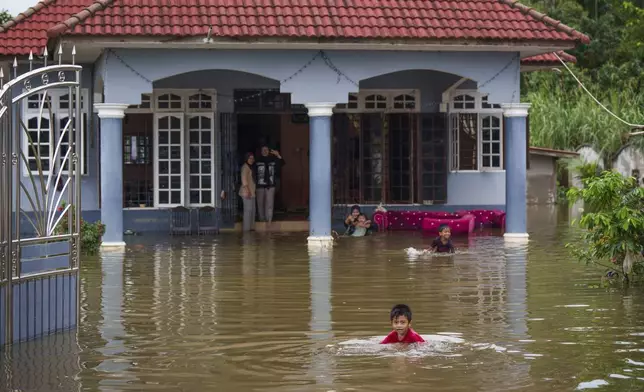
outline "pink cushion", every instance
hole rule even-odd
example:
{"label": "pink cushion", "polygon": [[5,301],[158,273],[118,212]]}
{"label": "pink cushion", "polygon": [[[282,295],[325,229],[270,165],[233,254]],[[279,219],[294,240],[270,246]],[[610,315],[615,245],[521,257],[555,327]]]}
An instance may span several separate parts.
{"label": "pink cushion", "polygon": [[[444,220],[444,223],[454,226],[448,222],[457,220],[469,215],[473,217],[471,224],[472,230],[467,225],[467,230],[462,233],[468,233],[472,232],[473,228],[481,225],[489,227],[497,227],[504,228],[505,218],[505,212],[498,210],[476,210],[466,211],[464,210],[454,213],[435,211],[398,211],[376,212],[373,216],[373,221],[377,224],[379,231],[390,230],[437,230],[441,223],[435,227],[427,228],[428,223],[425,223],[425,218],[437,220]],[[452,227],[452,231],[456,233],[462,229],[463,225],[457,222],[460,226],[458,228]]]}
{"label": "pink cushion", "polygon": [[432,218],[428,217],[423,219],[422,226],[423,231],[426,231],[438,234],[438,230],[441,225],[446,224],[450,227],[452,234],[458,235],[461,234],[469,234],[474,230],[475,224],[475,215],[468,214],[461,217],[455,218]]}
{"label": "pink cushion", "polygon": [[498,210],[472,210],[466,211],[461,211],[456,212],[461,215],[469,214],[474,215],[476,220],[475,225],[478,226],[482,225],[492,227],[502,227],[502,217],[505,216],[505,212]]}
{"label": "pink cushion", "polygon": [[458,215],[446,212],[426,211],[387,211],[387,226],[389,230],[421,230],[423,219],[428,217],[437,219],[456,218],[461,217]]}

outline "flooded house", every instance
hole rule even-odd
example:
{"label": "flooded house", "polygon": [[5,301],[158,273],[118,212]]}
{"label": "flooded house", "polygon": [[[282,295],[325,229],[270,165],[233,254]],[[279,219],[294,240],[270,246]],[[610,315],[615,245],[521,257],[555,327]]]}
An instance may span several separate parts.
{"label": "flooded house", "polygon": [[[285,161],[275,202],[285,211],[302,211],[302,220],[308,219],[309,241],[330,241],[333,206],[352,204],[444,209],[499,208],[507,211],[506,236],[526,236],[528,136],[526,119],[530,105],[520,102],[520,73],[558,65],[557,53],[568,62],[575,59],[563,52],[589,40],[588,36],[513,0],[441,2],[393,2],[381,7],[358,2],[340,6],[323,3],[308,7],[252,3],[237,7],[221,0],[212,0],[193,5],[134,1],[60,2],[44,0],[0,27],[0,65],[8,76],[14,67],[22,73],[47,60],[82,64],[81,113],[75,126],[82,131],[78,157],[82,171],[82,216],[89,221],[101,219],[106,225],[104,246],[124,246],[124,231],[169,231],[169,210],[215,207],[230,227],[237,221],[239,173],[242,155],[265,143],[281,151]],[[31,171],[39,164],[47,171],[60,167],[54,146],[70,97],[66,90],[49,89],[47,101],[54,122],[42,116],[43,93],[35,93],[17,110],[40,149],[28,149],[26,138],[20,141]],[[25,213],[31,213],[25,195]]]}

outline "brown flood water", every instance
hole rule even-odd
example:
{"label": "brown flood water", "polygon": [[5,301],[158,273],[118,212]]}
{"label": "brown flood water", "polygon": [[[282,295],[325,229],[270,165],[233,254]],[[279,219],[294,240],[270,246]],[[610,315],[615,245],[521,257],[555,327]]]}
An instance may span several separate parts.
{"label": "brown flood water", "polygon": [[[7,391],[470,391],[572,391],[594,380],[600,391],[644,391],[644,294],[641,289],[601,289],[598,271],[572,261],[563,246],[570,235],[566,213],[542,207],[529,213],[531,238],[528,246],[507,245],[497,233],[455,239],[461,252],[455,256],[410,260],[404,248],[426,246],[431,239],[418,233],[380,234],[372,237],[341,239],[330,252],[308,250],[305,234],[242,235],[224,234],[213,238],[160,238],[136,237],[124,253],[110,253],[84,262],[82,277],[82,323],[78,331],[51,336],[7,350],[0,361],[0,390]],[[409,304],[414,312],[413,325],[420,334],[430,335],[428,344],[414,348],[395,349],[368,342],[389,332],[388,312],[393,304],[401,302]]]}

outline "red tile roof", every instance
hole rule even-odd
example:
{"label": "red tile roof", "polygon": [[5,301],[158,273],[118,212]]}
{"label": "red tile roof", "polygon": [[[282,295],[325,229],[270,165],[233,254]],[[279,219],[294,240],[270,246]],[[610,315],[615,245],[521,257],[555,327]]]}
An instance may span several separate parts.
{"label": "red tile roof", "polygon": [[[528,57],[521,60],[522,65],[550,65],[548,64],[557,65],[561,63],[553,53],[547,53],[539,55]],[[577,61],[576,57],[567,53],[562,51],[558,51],[557,54],[564,62],[575,63]]]}
{"label": "red tile roof", "polygon": [[120,36],[205,37],[211,25],[213,38],[284,38],[397,40],[412,39],[424,41],[447,40],[502,42],[515,41],[547,41],[563,43],[589,42],[588,37],[563,24],[513,0],[467,0],[451,1],[409,0],[253,0],[44,0],[0,28],[0,54],[25,55],[31,50],[41,52],[49,37],[65,35]]}

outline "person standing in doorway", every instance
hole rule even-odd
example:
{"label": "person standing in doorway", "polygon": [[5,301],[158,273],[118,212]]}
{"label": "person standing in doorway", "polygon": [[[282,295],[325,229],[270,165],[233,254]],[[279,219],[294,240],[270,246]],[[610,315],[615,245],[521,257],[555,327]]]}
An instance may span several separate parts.
{"label": "person standing in doorway", "polygon": [[285,163],[279,151],[271,149],[267,146],[262,146],[261,151],[261,155],[257,160],[256,164],[257,182],[257,202],[259,213],[259,217],[260,221],[272,222],[274,206],[275,189],[276,185],[277,177],[281,168]]}
{"label": "person standing in doorway", "polygon": [[247,231],[254,230],[256,215],[256,209],[255,205],[256,199],[255,163],[255,159],[253,153],[247,153],[245,156],[245,161],[241,168],[241,185],[239,194],[243,201],[243,231]]}

